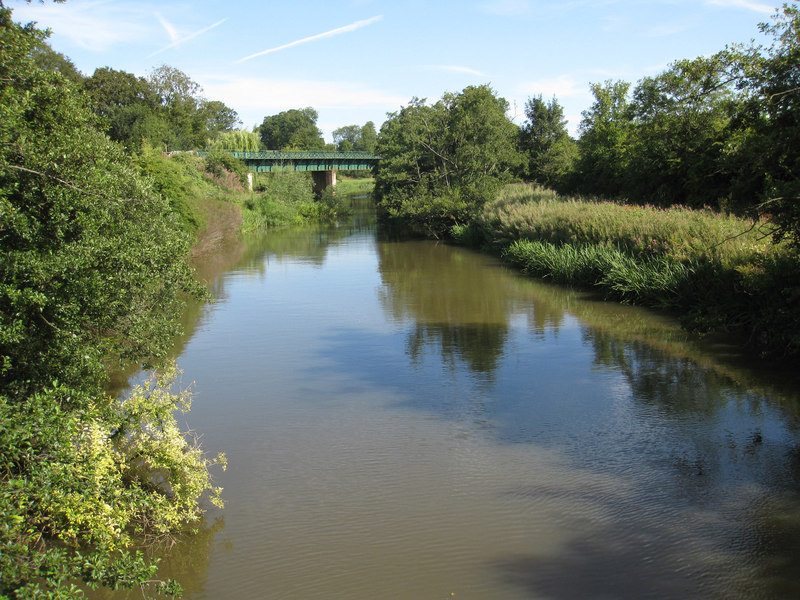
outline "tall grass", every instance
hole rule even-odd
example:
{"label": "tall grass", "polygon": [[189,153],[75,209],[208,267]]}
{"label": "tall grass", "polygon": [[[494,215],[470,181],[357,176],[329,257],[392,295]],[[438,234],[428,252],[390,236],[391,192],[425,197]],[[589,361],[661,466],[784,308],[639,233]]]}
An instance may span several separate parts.
{"label": "tall grass", "polygon": [[476,222],[453,232],[458,240],[476,245],[478,240],[500,252],[505,259],[530,274],[560,283],[596,287],[612,299],[680,312],[687,326],[702,330],[723,330],[743,334],[764,352],[800,357],[800,259],[789,246],[773,244],[760,224],[705,210],[693,210],[677,207],[662,209],[559,197],[555,192],[531,185],[514,184],[505,188],[494,201],[487,204]]}
{"label": "tall grass", "polygon": [[345,176],[341,176],[338,180],[336,187],[336,193],[344,195],[362,195],[371,194],[374,188],[374,177],[364,178],[352,178]]}
{"label": "tall grass", "polygon": [[750,264],[757,256],[776,250],[768,239],[768,232],[758,224],[708,210],[692,210],[681,207],[659,208],[560,197],[555,192],[531,185],[515,184],[505,188],[497,198],[486,206],[480,218],[480,226],[492,239],[500,241],[523,239],[547,241],[556,245],[571,244],[584,245],[588,244],[615,248],[634,257],[662,256],[677,261],[701,258],[719,260],[725,265]]}

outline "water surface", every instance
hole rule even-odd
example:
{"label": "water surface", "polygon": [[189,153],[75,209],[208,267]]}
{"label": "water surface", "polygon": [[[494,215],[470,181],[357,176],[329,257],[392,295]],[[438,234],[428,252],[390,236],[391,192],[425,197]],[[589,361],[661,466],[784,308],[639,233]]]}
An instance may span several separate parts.
{"label": "water surface", "polygon": [[181,542],[165,559],[165,573],[183,580],[189,598],[348,599],[456,599],[695,598],[800,598],[800,435],[798,431],[797,382],[735,361],[726,347],[690,338],[670,319],[524,278],[488,256],[433,242],[379,240],[368,212],[335,229],[271,232],[240,247],[236,265],[209,283],[217,300],[195,316],[178,360],[185,384],[194,381],[195,399],[188,421],[211,453],[226,452],[230,468],[216,477],[227,503],[224,510],[209,509],[204,531]]}

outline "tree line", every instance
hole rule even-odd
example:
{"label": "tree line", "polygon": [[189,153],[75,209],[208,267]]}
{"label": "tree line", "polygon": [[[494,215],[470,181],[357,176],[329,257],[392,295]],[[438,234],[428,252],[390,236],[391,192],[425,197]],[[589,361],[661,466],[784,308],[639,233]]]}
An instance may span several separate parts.
{"label": "tree line", "polygon": [[800,26],[800,10],[787,4],[759,29],[771,39],[770,45],[730,46],[709,57],[678,60],[658,76],[643,78],[634,86],[622,80],[591,84],[594,103],[583,113],[577,140],[568,134],[562,107],[556,98],[531,97],[525,104],[525,121],[519,128],[506,117],[508,105],[487,86],[471,86],[457,94],[448,93],[432,104],[416,98],[399,111],[389,115],[381,130],[376,151],[382,158],[376,174],[376,196],[386,216],[431,235],[443,236],[451,225],[468,221],[502,184],[515,179],[533,181],[561,192],[659,206],[708,207],[741,215],[769,218],[775,240],[787,239],[800,246]]}
{"label": "tree line", "polygon": [[53,50],[45,41],[41,39],[31,51],[31,58],[36,66],[45,70],[59,73],[84,92],[92,111],[99,119],[98,124],[112,140],[121,144],[130,151],[139,151],[143,142],[167,151],[200,149],[246,151],[273,150],[374,152],[378,132],[372,120],[363,125],[346,125],[333,131],[333,144],[326,143],[317,123],[319,114],[313,107],[291,109],[267,116],[251,132],[243,128],[237,112],[220,101],[205,99],[201,86],[180,70],[168,65],[162,65],[151,70],[146,78],[106,66],[95,70],[91,76],[82,75],[69,58]]}

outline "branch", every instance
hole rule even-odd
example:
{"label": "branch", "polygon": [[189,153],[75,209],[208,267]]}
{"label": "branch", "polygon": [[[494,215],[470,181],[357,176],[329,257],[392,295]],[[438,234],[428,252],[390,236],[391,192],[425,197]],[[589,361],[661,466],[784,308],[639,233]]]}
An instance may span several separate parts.
{"label": "branch", "polygon": [[105,196],[94,192],[89,191],[79,187],[72,183],[49,174],[16,165],[9,164],[8,167],[12,169],[37,175],[49,178],[59,183],[84,194],[96,197],[105,198]]}
{"label": "branch", "polygon": [[791,89],[780,92],[775,93],[770,95],[767,100],[771,103],[774,97],[775,98],[784,95],[792,93],[800,90],[800,87],[796,87]]}
{"label": "branch", "polygon": [[752,224],[745,230],[741,232],[734,235],[728,237],[722,240],[718,243],[711,246],[706,250],[710,251],[720,246],[726,242],[735,239],[748,233],[754,229],[758,223],[758,219],[754,219]]}

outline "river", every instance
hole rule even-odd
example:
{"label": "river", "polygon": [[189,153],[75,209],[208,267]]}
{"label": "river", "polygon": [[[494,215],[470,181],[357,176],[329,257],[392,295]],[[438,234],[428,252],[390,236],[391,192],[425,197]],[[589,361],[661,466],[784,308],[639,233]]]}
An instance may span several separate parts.
{"label": "river", "polygon": [[629,599],[797,599],[800,595],[800,418],[797,380],[740,360],[724,343],[687,336],[671,319],[523,277],[489,256],[435,242],[390,240],[379,237],[370,208],[361,200],[354,218],[336,228],[276,231],[232,245],[234,265],[208,282],[216,301],[192,312],[178,358],[185,385],[194,382],[195,401],[186,419],[210,453],[225,451],[230,467],[214,475],[227,503],[223,511],[210,507],[200,533],[183,538],[165,557],[163,574],[180,578],[190,599],[414,600]]}

